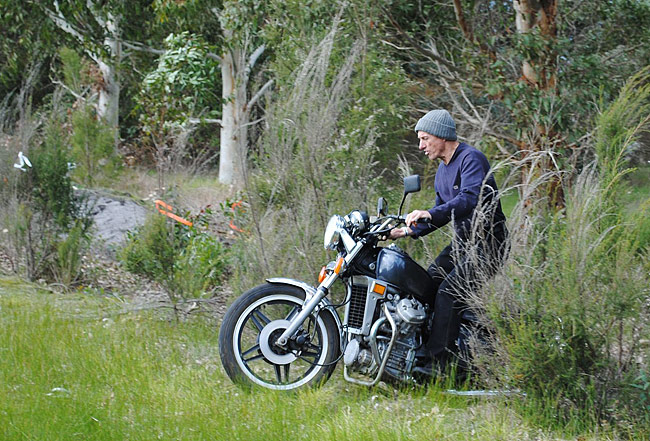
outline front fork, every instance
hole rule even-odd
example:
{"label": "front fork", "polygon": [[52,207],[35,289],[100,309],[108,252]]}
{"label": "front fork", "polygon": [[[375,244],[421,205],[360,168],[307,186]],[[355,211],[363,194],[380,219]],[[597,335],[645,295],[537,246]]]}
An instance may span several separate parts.
{"label": "front fork", "polygon": [[345,257],[341,256],[337,259],[336,265],[334,269],[321,283],[318,287],[315,294],[311,297],[307,296],[299,314],[292,319],[284,332],[279,337],[275,343],[278,347],[286,348],[289,338],[293,337],[297,330],[301,327],[303,323],[316,308],[324,297],[328,294],[331,287],[338,278],[341,273],[343,273],[350,263],[356,256],[363,247],[363,242],[357,242]]}

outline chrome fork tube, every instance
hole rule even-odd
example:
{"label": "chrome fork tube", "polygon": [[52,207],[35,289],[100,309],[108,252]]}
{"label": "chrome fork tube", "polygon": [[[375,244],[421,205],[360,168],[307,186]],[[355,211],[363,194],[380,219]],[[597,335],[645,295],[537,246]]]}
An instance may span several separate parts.
{"label": "chrome fork tube", "polygon": [[328,291],[321,285],[316,292],[316,294],[303,305],[302,309],[298,315],[292,319],[288,327],[277,340],[277,344],[284,347],[287,343],[289,337],[293,335],[312,312],[326,295]]}
{"label": "chrome fork tube", "polygon": [[[323,298],[327,295],[330,288],[339,276],[336,272],[332,272],[320,285],[317,289],[315,294],[310,298],[306,298],[305,302],[299,314],[291,320],[289,325],[285,331],[280,336],[275,343],[280,346],[285,347],[290,337],[301,327],[303,322],[315,309]],[[363,247],[364,243],[361,241],[355,244],[344,259],[344,267],[347,267]],[[344,271],[343,267],[340,271]]]}

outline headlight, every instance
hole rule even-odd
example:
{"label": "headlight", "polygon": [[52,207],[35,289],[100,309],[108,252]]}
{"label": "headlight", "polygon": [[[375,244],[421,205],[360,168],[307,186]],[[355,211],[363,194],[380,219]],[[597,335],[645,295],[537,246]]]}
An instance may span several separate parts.
{"label": "headlight", "polygon": [[324,245],[325,249],[336,250],[340,237],[340,230],[344,228],[345,222],[341,216],[335,215],[330,218],[330,219],[326,228],[324,238]]}
{"label": "headlight", "polygon": [[347,217],[349,219],[350,223],[354,228],[357,232],[366,230],[368,228],[369,220],[367,213],[361,211],[355,210],[350,213]]}

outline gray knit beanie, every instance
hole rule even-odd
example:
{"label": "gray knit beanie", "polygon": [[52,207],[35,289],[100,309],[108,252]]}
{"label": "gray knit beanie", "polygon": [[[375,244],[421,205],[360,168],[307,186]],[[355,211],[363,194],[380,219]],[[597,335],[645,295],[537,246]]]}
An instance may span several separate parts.
{"label": "gray knit beanie", "polygon": [[443,139],[453,141],[457,139],[456,132],[455,123],[449,112],[443,109],[437,109],[429,112],[419,120],[415,127],[415,132],[423,131]]}

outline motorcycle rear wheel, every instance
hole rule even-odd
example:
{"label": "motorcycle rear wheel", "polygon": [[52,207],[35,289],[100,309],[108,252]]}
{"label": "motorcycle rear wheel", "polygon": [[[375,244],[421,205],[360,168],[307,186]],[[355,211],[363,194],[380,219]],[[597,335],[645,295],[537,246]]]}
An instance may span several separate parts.
{"label": "motorcycle rear wheel", "polygon": [[299,331],[309,338],[303,343],[291,342],[288,349],[278,348],[274,342],[284,330],[288,321],[299,312],[305,297],[304,291],[296,286],[269,283],[253,288],[242,295],[233,303],[224,316],[219,335],[220,357],[227,375],[236,383],[248,386],[257,385],[265,388],[277,390],[289,390],[305,386],[314,386],[324,383],[334,371],[339,351],[339,332],[336,322],[328,310],[314,313],[307,318]]}

